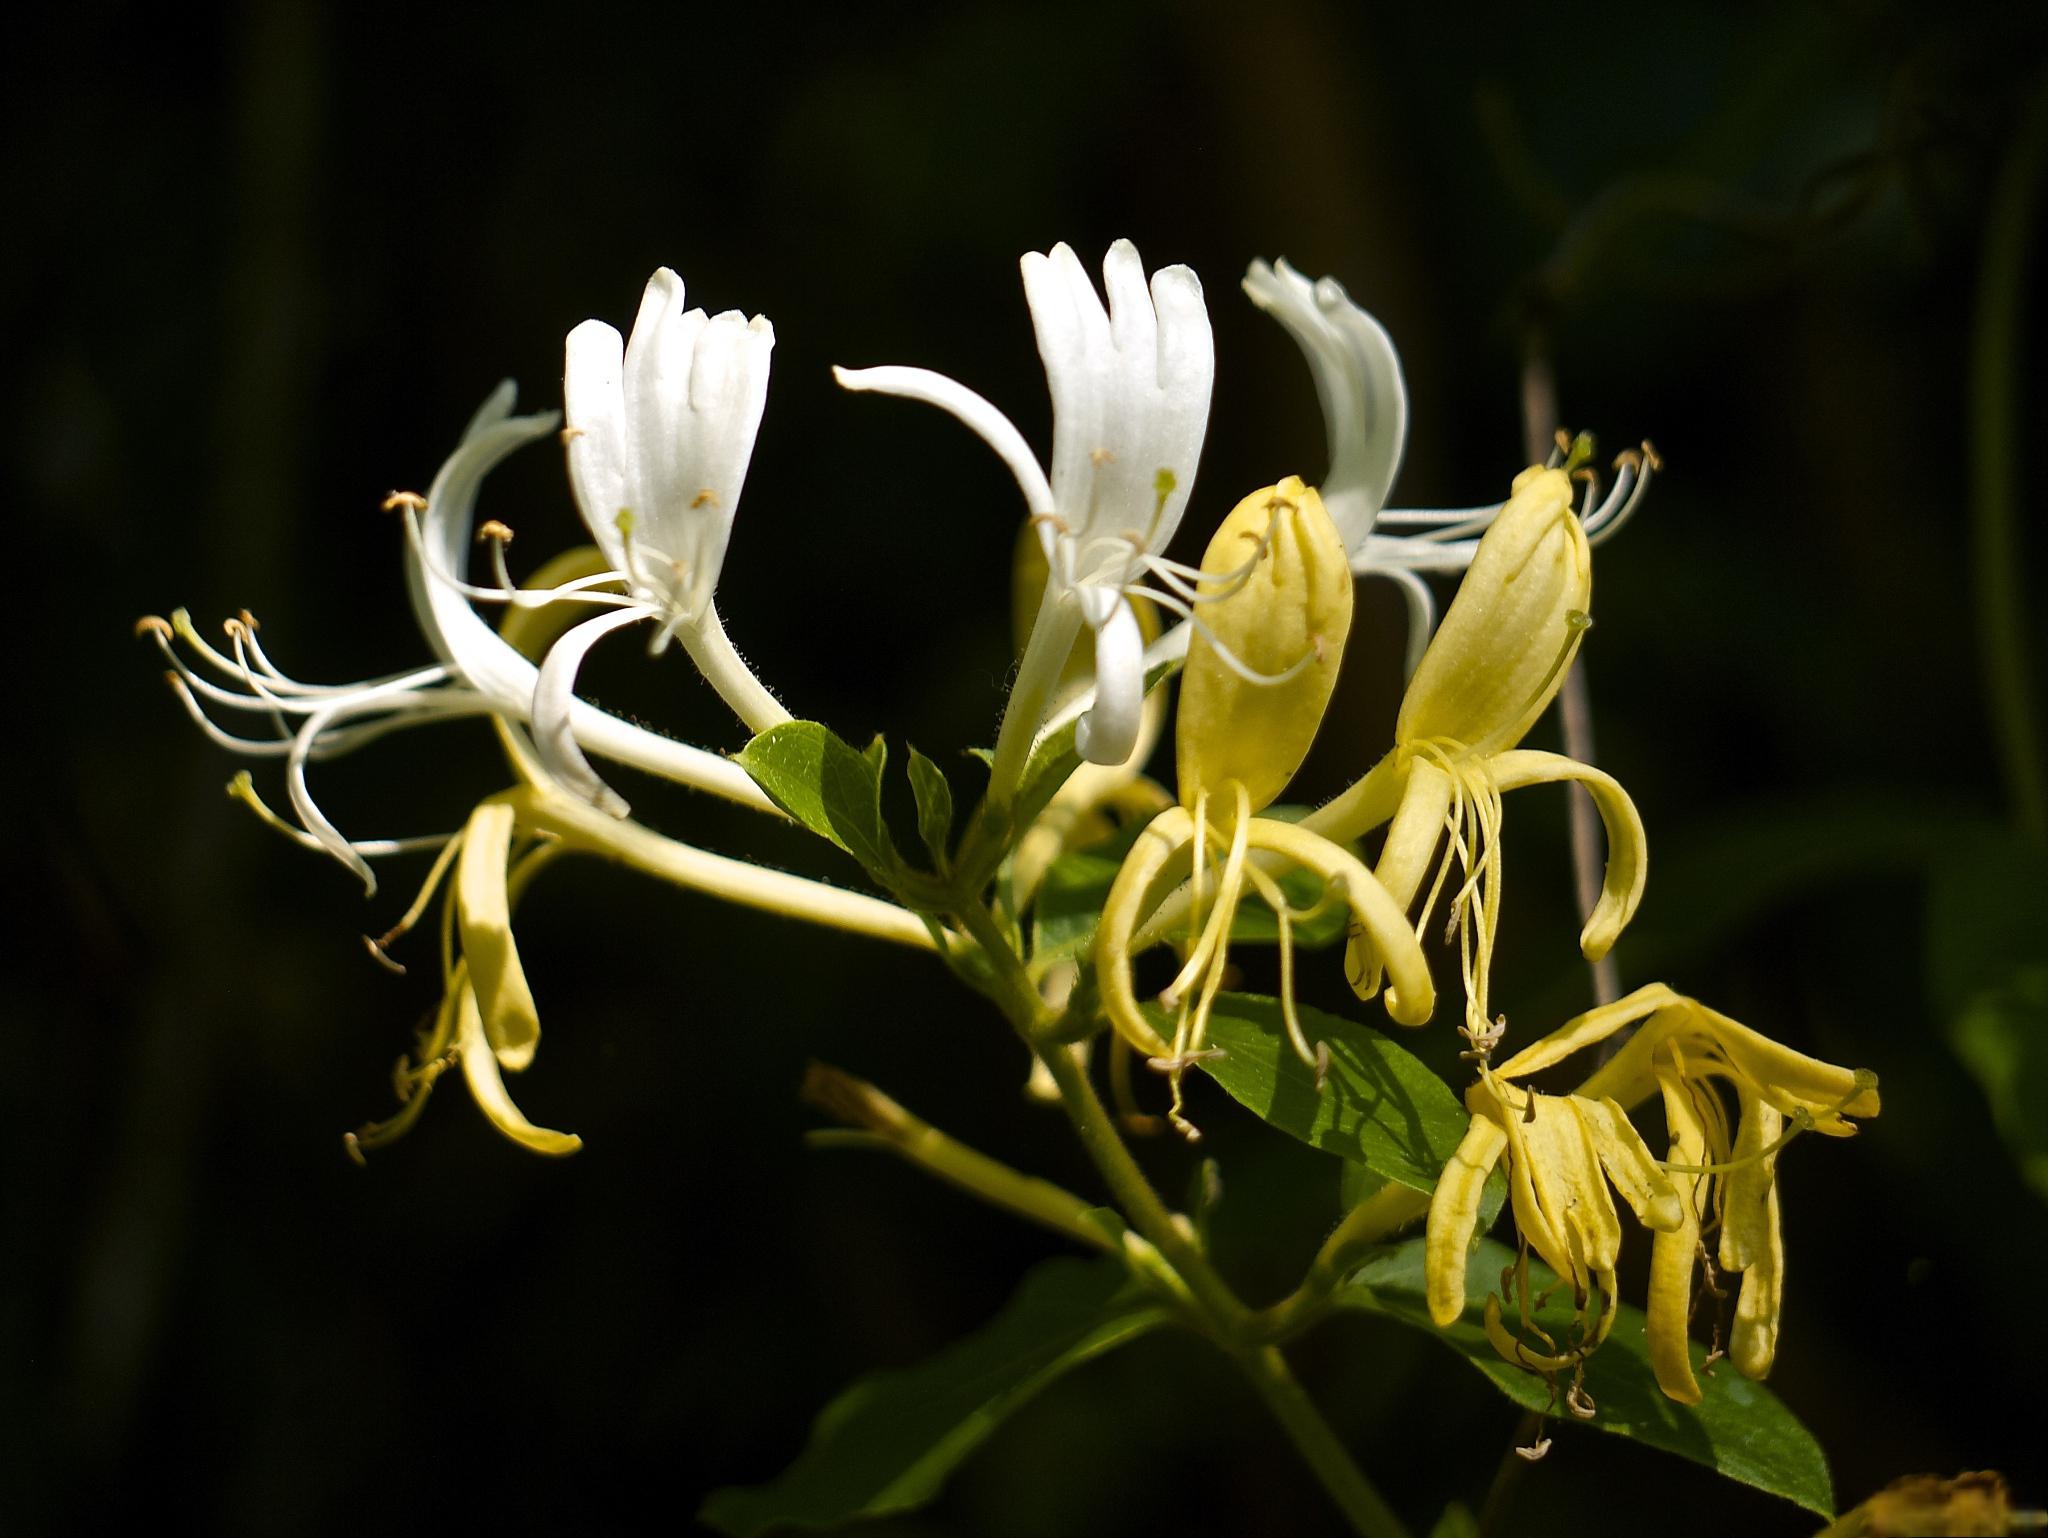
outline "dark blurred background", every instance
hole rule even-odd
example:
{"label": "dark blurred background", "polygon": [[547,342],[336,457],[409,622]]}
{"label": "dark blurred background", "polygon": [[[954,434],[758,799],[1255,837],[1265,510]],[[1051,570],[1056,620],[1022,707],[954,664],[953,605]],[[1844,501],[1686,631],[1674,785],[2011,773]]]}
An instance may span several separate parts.
{"label": "dark blurred background", "polygon": [[[1423,506],[1494,498],[1521,462],[1517,368],[1531,326],[1547,336],[1570,424],[1659,445],[1670,468],[1638,523],[1602,553],[1588,668],[1602,759],[1636,795],[1655,851],[1648,903],[1617,958],[1798,1045],[1883,1075],[1886,1113],[1851,1145],[1803,1140],[1782,1166],[1791,1277],[1776,1388],[1829,1449],[1844,1505],[1904,1473],[1996,1467],[2048,1503],[2041,1369],[2048,1356],[2042,874],[1996,752],[1972,571],[1973,345],[1994,196],[2043,89],[2040,8],[1885,3],[1431,8],[1269,4],[898,5],[869,14],[608,4],[124,6],[86,1],[13,18],[5,68],[4,463],[17,674],[9,693],[6,966],[0,970],[0,1529],[23,1533],[116,1524],[229,1533],[685,1529],[708,1488],[768,1477],[800,1447],[815,1409],[853,1375],[918,1360],[985,1319],[1052,1241],[871,1155],[806,1152],[796,1082],[813,1055],[874,1079],[938,1124],[1016,1163],[1098,1190],[1055,1115],[1023,1100],[1024,1053],[928,960],[751,916],[591,864],[557,865],[522,909],[520,935],[549,1033],[520,1101],[588,1146],[556,1164],[511,1147],[450,1087],[408,1140],[352,1167],[339,1134],[390,1109],[389,1069],[432,999],[430,939],[395,980],[361,952],[410,896],[403,866],[371,904],[341,869],[284,845],[219,793],[236,764],[190,730],[130,622],[184,603],[207,628],[246,604],[288,670],[336,682],[417,662],[386,491],[422,485],[500,376],[555,404],[563,333],[589,314],[626,326],[648,271],[673,264],[699,304],[767,312],[778,329],[774,384],[720,598],[735,639],[797,713],[956,757],[992,736],[1006,667],[1014,487],[980,446],[934,411],[838,393],[828,364],[918,363],[971,382],[1044,444],[1050,418],[1014,263],[1065,238],[1093,265],[1114,236],[1203,275],[1218,332],[1216,408],[1183,548],[1251,487],[1323,468],[1323,432],[1298,355],[1236,289],[1254,255],[1338,275],[1402,346],[1414,424],[1398,501]],[[1324,1498],[1229,1370],[1187,1339],[1160,1336],[1081,1371],[1016,1418],[902,1534],[1335,1532]],[[1425,1531],[1446,1498],[1480,1499],[1517,1421],[1479,1377],[1424,1337],[1347,1321],[1299,1348],[1301,1373],[1403,1514]],[[1802,1513],[1659,1454],[1567,1431],[1517,1495],[1515,1532],[1812,1531]],[[1335,1215],[1335,1166],[1207,1100],[1225,1266],[1260,1300],[1282,1291]],[[1531,1032],[1583,1006],[1561,796],[1518,796],[1499,1000]],[[486,731],[411,732],[319,772],[329,811],[364,835],[444,830],[506,778]],[[1328,795],[1385,746],[1398,693],[1392,590],[1368,582],[1341,700],[1304,786]],[[721,747],[739,739],[683,663],[619,646],[591,667],[598,694]],[[678,836],[852,881],[852,867],[713,805],[627,782],[640,813]],[[520,529],[519,570],[579,536],[558,456],[535,448],[492,479],[485,510]],[[2040,310],[2004,303],[1986,329],[2017,345],[2021,443],[2041,441]],[[2026,591],[2044,575],[2041,493],[2021,482]],[[1177,1192],[1190,1156],[1155,1146],[1145,1157]],[[2040,615],[2019,644],[2040,679]]]}

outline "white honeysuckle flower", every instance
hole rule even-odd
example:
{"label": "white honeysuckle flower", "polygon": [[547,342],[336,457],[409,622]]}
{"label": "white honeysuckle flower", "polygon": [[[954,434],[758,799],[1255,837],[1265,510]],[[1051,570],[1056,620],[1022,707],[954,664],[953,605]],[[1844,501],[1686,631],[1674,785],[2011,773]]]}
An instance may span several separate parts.
{"label": "white honeysuckle flower", "polygon": [[662,267],[648,281],[629,342],[603,320],[586,320],[568,334],[565,350],[564,393],[568,468],[585,523],[635,600],[655,611],[662,623],[651,646],[657,650],[677,629],[698,623],[710,609],[765,403],[775,331],[767,319],[733,310],[708,317],[702,309],[684,311],[684,284],[676,272]]}
{"label": "white honeysuckle flower", "polygon": [[553,776],[583,798],[619,817],[629,808],[597,775],[583,755],[572,716],[576,673],[596,640],[643,618],[656,624],[650,655],[678,636],[703,674],[756,733],[791,718],[738,657],[716,612],[714,594],[765,404],[774,332],[766,317],[684,310],[684,282],[674,271],[661,267],[645,288],[630,340],[602,320],[587,320],[569,332],[565,346],[564,390],[568,468],[584,521],[626,591],[617,611],[589,621],[558,640],[540,670],[533,701],[536,749]]}
{"label": "white honeysuckle flower", "polygon": [[[578,595],[616,604],[616,596],[581,593],[579,584],[539,593],[518,593],[500,568],[498,587],[472,587],[465,578],[477,494],[484,475],[512,451],[555,430],[555,413],[513,417],[514,389],[508,380],[486,400],[424,498],[400,493],[389,500],[406,517],[408,586],[417,622],[438,664],[345,684],[314,684],[295,679],[271,661],[247,612],[226,622],[227,651],[202,638],[184,610],[140,621],[137,632],[155,640],[169,664],[169,680],[192,717],[214,742],[247,757],[283,759],[296,828],[263,805],[247,773],[237,775],[229,790],[301,845],[328,852],[359,875],[371,895],[378,885],[369,860],[444,844],[452,834],[393,839],[350,839],[341,833],[316,803],[306,777],[310,762],[342,756],[406,726],[466,717],[497,716],[516,731],[530,718],[541,672],[470,607],[470,596],[538,604]],[[589,752],[767,811],[773,806],[743,770],[721,755],[669,739],[574,699],[566,713],[573,739]],[[254,718],[272,730],[266,738],[226,732],[208,715],[208,707]]]}
{"label": "white honeysuckle flower", "polygon": [[[1020,259],[1024,287],[1053,403],[1053,448],[1049,475],[1013,424],[988,401],[950,378],[916,368],[835,369],[842,386],[920,400],[949,411],[986,441],[1014,474],[1043,542],[1050,571],[1044,602],[1015,685],[997,752],[996,784],[1006,784],[1005,767],[1020,769],[1081,623],[1095,632],[1096,673],[1092,699],[1077,727],[1077,745],[1092,763],[1121,764],[1135,748],[1143,691],[1144,647],[1129,595],[1140,590],[1176,613],[1189,614],[1195,597],[1190,571],[1162,557],[1186,506],[1204,440],[1214,374],[1213,339],[1200,281],[1187,266],[1167,266],[1148,277],[1134,244],[1119,239],[1102,264],[1107,306],[1073,249],[1063,243]],[[1147,575],[1157,578],[1169,591],[1138,587]]]}
{"label": "white honeysuckle flower", "polygon": [[[1385,577],[1400,584],[1409,609],[1408,671],[1412,674],[1434,629],[1435,601],[1423,574],[1457,574],[1467,567],[1502,504],[1443,510],[1390,509],[1385,506],[1404,454],[1408,412],[1405,384],[1397,351],[1384,328],[1330,276],[1312,281],[1281,259],[1253,261],[1241,285],[1249,298],[1286,328],[1308,362],[1326,424],[1331,468],[1319,491],[1348,548],[1354,573]],[[1616,480],[1603,498],[1592,481],[1580,519],[1589,540],[1597,545],[1621,528],[1639,504],[1658,461],[1645,445],[1645,452],[1627,451],[1615,461]]]}

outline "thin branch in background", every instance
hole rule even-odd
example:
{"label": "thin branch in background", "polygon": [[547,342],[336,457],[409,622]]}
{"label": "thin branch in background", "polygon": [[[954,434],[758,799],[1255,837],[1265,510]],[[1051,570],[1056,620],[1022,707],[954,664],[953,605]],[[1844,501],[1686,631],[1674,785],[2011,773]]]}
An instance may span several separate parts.
{"label": "thin branch in background", "polygon": [[[1549,453],[1559,421],[1555,376],[1548,355],[1543,327],[1533,323],[1526,329],[1521,377],[1521,397],[1526,457],[1530,463],[1540,463]],[[1576,896],[1582,921],[1590,916],[1600,897],[1604,861],[1603,834],[1592,798],[1582,785],[1568,786],[1570,838]],[[1558,699],[1565,755],[1589,766],[1597,765],[1586,659],[1581,655],[1567,674]],[[1611,954],[1590,965],[1595,1003],[1608,1004],[1619,998],[1622,990],[1616,965]]]}
{"label": "thin branch in background", "polygon": [[2048,776],[2033,666],[2034,646],[2025,612],[2020,463],[2027,291],[2041,190],[2048,173],[2048,77],[2042,77],[2025,108],[2012,147],[1993,190],[1978,288],[1971,367],[1973,570],[1979,642],[1993,734],[2016,824],[2034,842],[2048,841]]}

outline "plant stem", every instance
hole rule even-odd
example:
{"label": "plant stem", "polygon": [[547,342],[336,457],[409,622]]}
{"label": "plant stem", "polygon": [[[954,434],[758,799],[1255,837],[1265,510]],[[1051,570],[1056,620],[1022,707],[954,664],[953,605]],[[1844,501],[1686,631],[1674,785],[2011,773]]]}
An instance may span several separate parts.
{"label": "plant stem", "polygon": [[955,915],[984,952],[991,971],[992,994],[1048,1070],[1079,1139],[1134,1228],[1170,1270],[1194,1323],[1239,1363],[1354,1530],[1364,1538],[1407,1538],[1406,1530],[1297,1383],[1277,1348],[1262,1343],[1261,1325],[1215,1269],[1184,1221],[1168,1209],[1132,1156],[1073,1048],[1043,1034],[1061,1019],[1047,1007],[989,910],[970,902]]}
{"label": "plant stem", "polygon": [[1266,1338],[1280,1340],[1320,1318],[1329,1297],[1363,1251],[1427,1213],[1430,1195],[1396,1184],[1388,1184],[1351,1210],[1327,1239],[1295,1292],[1257,1317]]}
{"label": "plant stem", "polygon": [[1244,1350],[1237,1356],[1241,1366],[1356,1532],[1366,1538],[1408,1538],[1408,1529],[1360,1470],[1339,1438],[1297,1382],[1278,1348],[1266,1346]]}
{"label": "plant stem", "polygon": [[803,1099],[827,1114],[864,1131],[838,1134],[894,1153],[941,1179],[993,1205],[1054,1230],[1095,1249],[1121,1253],[1109,1234],[1088,1218],[1089,1203],[1053,1183],[1016,1170],[961,1143],[911,1113],[872,1084],[815,1060],[808,1065],[800,1093]]}
{"label": "plant stem", "polygon": [[1994,186],[1978,288],[1971,368],[1973,503],[1973,570],[1979,638],[1993,732],[2018,827],[2033,841],[2048,840],[2048,779],[2024,601],[2025,566],[2021,549],[2020,477],[2023,349],[2027,346],[2026,302],[2038,203],[2048,162],[2048,79],[2042,80],[2025,107],[2014,144]]}
{"label": "plant stem", "polygon": [[1081,1142],[1134,1226],[1171,1264],[1224,1340],[1238,1338],[1252,1317],[1155,1191],[1115,1129],[1114,1123],[1074,1053],[1067,1047],[1033,1045],[1059,1088],[1061,1100]]}

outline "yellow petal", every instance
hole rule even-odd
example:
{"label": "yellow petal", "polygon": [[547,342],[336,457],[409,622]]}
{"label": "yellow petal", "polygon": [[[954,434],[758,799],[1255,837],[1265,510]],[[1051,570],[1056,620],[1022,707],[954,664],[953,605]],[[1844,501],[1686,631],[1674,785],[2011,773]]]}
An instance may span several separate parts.
{"label": "yellow petal", "polygon": [[[1385,966],[1390,983],[1384,1002],[1389,1016],[1401,1025],[1426,1024],[1434,1008],[1434,988],[1422,950],[1405,916],[1370,870],[1353,853],[1299,826],[1259,817],[1250,822],[1249,847],[1274,852],[1330,882],[1342,882],[1355,929],[1363,929]],[[1362,979],[1352,978],[1354,991],[1359,991]]]}
{"label": "yellow petal", "polygon": [[1611,1099],[1596,1100],[1574,1095],[1568,1101],[1578,1114],[1605,1173],[1645,1226],[1660,1232],[1671,1232],[1683,1223],[1683,1211],[1678,1192],[1619,1105]]}
{"label": "yellow petal", "polygon": [[[1680,1403],[1697,1404],[1703,1396],[1692,1371],[1689,1336],[1692,1277],[1699,1243],[1700,1216],[1711,1176],[1676,1173],[1672,1178],[1681,1202],[1681,1221],[1676,1229],[1656,1234],[1652,1249],[1645,1340],[1655,1376],[1664,1395]],[[1658,1078],[1671,1135],[1669,1162],[1689,1166],[1702,1166],[1708,1157],[1705,1130],[1693,1106],[1688,1086],[1674,1069],[1659,1068]]]}
{"label": "yellow petal", "polygon": [[1533,1185],[1553,1228],[1565,1238],[1565,1254],[1545,1257],[1555,1270],[1572,1281],[1576,1294],[1584,1295],[1597,1271],[1611,1271],[1619,1259],[1622,1231],[1595,1148],[1577,1111],[1567,1098],[1539,1095],[1534,1098],[1534,1116],[1522,1126]]}
{"label": "yellow petal", "polygon": [[1501,1078],[1522,1078],[1545,1069],[1663,1008],[1687,1002],[1663,984],[1647,984],[1614,1002],[1586,1012],[1567,1021],[1562,1027],[1518,1052],[1493,1070]]}
{"label": "yellow petal", "polygon": [[486,1040],[475,993],[465,986],[457,999],[457,1039],[461,1065],[473,1096],[489,1121],[508,1138],[533,1151],[555,1157],[572,1153],[582,1146],[579,1136],[538,1127],[526,1119],[509,1097],[499,1072],[498,1061]]}
{"label": "yellow petal", "polygon": [[1605,956],[1633,916],[1645,890],[1647,871],[1647,844],[1645,830],[1633,802],[1618,781],[1599,770],[1560,755],[1532,750],[1517,750],[1494,755],[1490,769],[1501,792],[1533,784],[1575,780],[1588,790],[1603,823],[1607,852],[1601,895],[1581,932],[1582,955],[1596,961]]}
{"label": "yellow petal", "polygon": [[1569,619],[1590,609],[1591,553],[1572,507],[1572,483],[1562,471],[1531,468],[1516,479],[1513,495],[1489,527],[1435,637],[1409,685],[1397,723],[1396,738],[1402,745],[1436,738],[1498,750],[1515,745],[1543,711],[1561,683],[1583,631]]}
{"label": "yellow petal", "polygon": [[[1201,790],[1217,791],[1232,778],[1245,785],[1254,811],[1270,803],[1293,777],[1317,732],[1336,681],[1352,610],[1353,578],[1343,543],[1316,492],[1293,476],[1243,499],[1219,527],[1204,556],[1197,630],[1192,634],[1181,684],[1177,743],[1180,798],[1191,808]],[[1281,681],[1261,682],[1247,678],[1220,659],[1218,644],[1248,670]]]}
{"label": "yellow petal", "polygon": [[1783,1273],[1783,1252],[1777,1186],[1769,1185],[1765,1198],[1766,1227],[1762,1246],[1744,1273],[1729,1336],[1729,1357],[1738,1370],[1752,1379],[1765,1378],[1773,1364],[1779,1329]]}
{"label": "yellow petal", "polygon": [[1177,879],[1168,864],[1189,853],[1194,821],[1185,809],[1175,805],[1160,813],[1139,837],[1118,872],[1102,911],[1094,951],[1103,1010],[1120,1036],[1145,1056],[1169,1056],[1172,1049],[1144,1017],[1134,992],[1131,940],[1137,924]]}
{"label": "yellow petal", "polygon": [[514,807],[499,800],[477,806],[466,826],[456,877],[458,923],[469,977],[481,1010],[484,1033],[502,1066],[513,1071],[524,1070],[533,1060],[540,1032],[537,1013],[511,931],[507,870],[515,820]]}
{"label": "yellow petal", "polygon": [[1506,1135],[1495,1121],[1480,1115],[1475,1117],[1438,1181],[1431,1198],[1425,1237],[1426,1296],[1431,1317],[1439,1327],[1447,1327],[1463,1315],[1467,1298],[1467,1268],[1485,1184],[1506,1146]]}
{"label": "yellow petal", "polygon": [[1734,1166],[1723,1178],[1719,1261],[1725,1269],[1744,1273],[1729,1338],[1729,1356],[1739,1371],[1756,1380],[1766,1376],[1774,1358],[1782,1293],[1783,1257],[1775,1152],[1766,1153],[1784,1130],[1781,1113],[1747,1086],[1738,1086],[1740,1120],[1730,1162]]}
{"label": "yellow petal", "polygon": [[[1404,785],[1397,811],[1390,822],[1375,875],[1401,912],[1409,912],[1434,863],[1435,852],[1443,837],[1453,789],[1451,778],[1434,763],[1413,758],[1403,767]],[[1349,939],[1346,958],[1347,974],[1355,980],[1362,996],[1370,996],[1378,986],[1382,963],[1367,934],[1354,928]]]}
{"label": "yellow petal", "polygon": [[1833,1065],[1797,1052],[1705,1006],[1697,1006],[1696,1028],[1713,1039],[1734,1068],[1770,1098],[1781,1101],[1786,1097],[1807,1107],[1817,1116],[1817,1130],[1839,1135],[1854,1131],[1841,1118],[1845,1116],[1866,1117],[1878,1115],[1881,1107],[1874,1075]]}
{"label": "yellow petal", "polygon": [[1569,1275],[1572,1269],[1567,1239],[1552,1225],[1551,1216],[1534,1182],[1527,1140],[1528,1124],[1525,1113],[1529,1095],[1512,1104],[1504,1104],[1483,1079],[1466,1088],[1465,1101],[1475,1116],[1492,1119],[1504,1132],[1511,1208],[1518,1233],[1523,1243],[1550,1264],[1560,1275]]}

